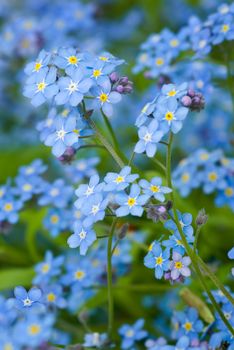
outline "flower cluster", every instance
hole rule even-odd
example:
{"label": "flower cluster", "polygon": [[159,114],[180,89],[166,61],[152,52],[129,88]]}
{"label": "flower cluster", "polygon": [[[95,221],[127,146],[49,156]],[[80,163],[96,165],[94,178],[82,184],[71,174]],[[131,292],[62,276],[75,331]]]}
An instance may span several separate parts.
{"label": "flower cluster", "polygon": [[219,6],[216,12],[208,16],[208,18],[203,22],[197,17],[193,16],[189,18],[187,25],[181,28],[176,34],[167,29],[163,29],[160,33],[150,35],[146,41],[141,46],[141,52],[138,57],[134,72],[137,73],[144,70],[147,77],[154,78],[164,74],[170,74],[172,71],[172,67],[176,60],[182,56],[181,54],[190,50],[194,52],[196,58],[206,56],[211,51],[213,46],[219,45],[226,41],[230,41],[234,40],[234,3],[230,5],[224,4]]}
{"label": "flower cluster", "polygon": [[[155,275],[156,279],[160,279],[164,276],[165,279],[174,282],[183,282],[185,278],[190,276],[191,274],[189,267],[191,260],[188,256],[184,256],[185,252],[185,249],[182,241],[177,227],[173,219],[165,221],[164,227],[172,232],[168,239],[161,242],[155,241],[150,245],[148,254],[144,257],[144,264],[146,267],[155,269]],[[181,228],[186,238],[188,244],[192,244],[194,241],[192,222],[192,216],[188,213],[182,214],[179,212],[177,213],[181,227]]]}
{"label": "flower cluster", "polygon": [[174,171],[173,176],[173,182],[180,192],[181,196],[188,196],[193,189],[201,187],[206,195],[214,192],[217,193],[215,200],[215,204],[219,207],[226,205],[230,206],[231,209],[234,210],[234,184],[233,180],[234,168],[234,159],[225,157],[221,150],[210,152],[204,149],[199,149],[188,157],[180,162],[178,166]]}

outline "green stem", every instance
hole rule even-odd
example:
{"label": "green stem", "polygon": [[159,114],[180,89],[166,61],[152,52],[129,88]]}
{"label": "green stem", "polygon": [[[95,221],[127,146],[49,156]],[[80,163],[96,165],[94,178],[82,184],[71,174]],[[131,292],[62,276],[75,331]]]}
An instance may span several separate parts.
{"label": "green stem", "polygon": [[112,275],[112,247],[114,231],[117,223],[118,218],[115,218],[112,223],[112,224],[108,240],[107,253],[107,279],[108,299],[108,334],[110,341],[112,338],[113,329],[114,317],[114,309],[113,296]]}
{"label": "green stem", "polygon": [[152,161],[156,164],[161,167],[161,168],[166,174],[166,168],[163,163],[159,160],[155,158],[151,158]]}
{"label": "green stem", "polygon": [[176,225],[181,237],[181,239],[187,253],[191,260],[194,269],[198,277],[203,288],[207,294],[213,306],[216,310],[232,335],[234,335],[234,330],[229,322],[224,315],[222,310],[214,298],[208,287],[205,279],[200,269],[199,264],[197,261],[197,256],[192,249],[188,243],[185,235],[181,227],[178,216],[175,203],[173,192],[172,181],[171,176],[171,159],[172,147],[173,135],[171,132],[168,143],[167,154],[166,164],[167,172],[167,184],[172,190],[172,191],[169,195],[171,200],[173,203],[172,211]]}
{"label": "green stem", "polygon": [[124,167],[125,164],[124,163],[112,146],[109,142],[102,134],[97,127],[93,120],[89,119],[87,120],[90,127],[95,131],[96,135],[97,136],[99,140],[106,149],[110,154],[115,161],[119,166],[120,168]]}

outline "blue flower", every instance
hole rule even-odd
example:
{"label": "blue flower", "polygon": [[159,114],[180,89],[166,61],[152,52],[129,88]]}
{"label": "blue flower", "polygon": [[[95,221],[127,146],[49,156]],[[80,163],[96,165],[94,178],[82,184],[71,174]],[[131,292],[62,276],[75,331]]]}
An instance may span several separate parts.
{"label": "blue flower", "polygon": [[133,184],[131,187],[129,195],[125,193],[117,194],[115,198],[118,205],[119,203],[120,207],[116,210],[116,216],[119,217],[126,216],[130,214],[136,216],[142,216],[144,210],[142,205],[146,204],[147,200],[149,199],[149,195],[141,195],[140,192],[140,188],[137,184]]}
{"label": "blue flower", "polygon": [[67,270],[68,270],[66,274],[64,274],[61,278],[61,282],[66,286],[70,286],[74,287],[74,291],[76,290],[78,293],[81,289],[89,287],[93,284],[95,276],[94,277],[94,272],[90,267],[90,262],[87,260],[82,260],[77,263],[78,262],[73,262],[73,264],[70,264],[66,266]]}
{"label": "blue flower", "polygon": [[[173,249],[173,253],[174,251],[182,255],[185,253],[185,248],[182,242],[179,232],[178,231],[173,234],[174,235],[169,236],[169,239],[162,242],[162,245],[170,249]],[[187,242],[191,245],[194,241],[194,237],[193,234],[189,233],[190,234],[186,234],[185,233]]]}
{"label": "blue flower", "polygon": [[182,123],[182,122],[186,117],[188,113],[188,108],[180,106],[178,103],[176,98],[172,97],[170,98],[169,98],[164,101],[158,103],[157,106],[156,110],[154,113],[155,118],[159,121],[160,128],[163,132],[164,134],[168,132],[170,129],[174,134],[178,133],[181,129],[183,124]]}
{"label": "blue flower", "polygon": [[[193,234],[192,219],[192,215],[189,213],[183,213],[185,214],[180,213],[177,209],[177,213],[180,225],[181,225],[182,230],[186,236],[191,237]],[[174,232],[175,233],[179,233],[178,229],[175,222],[171,219],[167,221],[166,221],[164,225],[167,229]]]}
{"label": "blue flower", "polygon": [[177,98],[177,99],[182,97],[182,96],[186,95],[188,87],[188,84],[186,83],[182,83],[177,87],[176,85],[172,84],[166,84],[162,86],[161,93],[164,96],[160,96],[160,101],[162,101],[163,97],[169,98],[173,97]]}
{"label": "blue flower", "polygon": [[59,284],[51,284],[53,285],[49,285],[43,288],[43,303],[49,306],[55,306],[59,308],[65,308],[67,304],[65,299],[63,296],[63,289],[61,285]]}
{"label": "blue flower", "polygon": [[34,194],[38,194],[42,192],[44,184],[45,184],[43,180],[38,176],[26,176],[20,175],[15,178],[15,180],[17,187],[13,189],[13,194],[18,195],[23,202],[28,200],[32,198]]}
{"label": "blue flower", "polygon": [[138,132],[139,139],[140,139],[137,143],[135,147],[134,152],[139,153],[141,153],[146,152],[147,157],[153,157],[155,154],[157,150],[157,144],[161,139],[163,137],[163,133],[159,128],[159,123],[155,120],[153,120],[149,125],[148,127],[144,126],[141,126]]}
{"label": "blue flower", "polygon": [[111,91],[111,84],[109,80],[108,80],[104,82],[103,82],[101,87],[97,86],[92,88],[92,94],[94,95],[95,99],[95,108],[97,105],[97,108],[101,108],[104,113],[109,117],[112,116],[113,112],[113,108],[112,104],[118,103],[121,99],[121,94],[115,91]]}
{"label": "blue flower", "polygon": [[47,167],[48,166],[44,165],[41,159],[35,159],[30,165],[26,166],[21,166],[19,169],[19,174],[25,176],[40,175],[46,171]]}
{"label": "blue flower", "polygon": [[214,25],[212,28],[212,43],[215,45],[222,43],[224,40],[228,40],[229,41],[234,39],[234,32],[233,15],[229,14],[226,14],[221,20],[219,19]]}
{"label": "blue flower", "polygon": [[48,65],[50,62],[51,58],[51,54],[47,52],[44,50],[42,50],[39,54],[38,58],[33,62],[27,64],[24,71],[25,71],[26,74],[30,76],[30,77],[27,81],[27,83],[31,82],[32,83],[36,81],[36,78],[38,74],[42,72],[46,72],[49,70]]}
{"label": "blue flower", "polygon": [[83,222],[84,225],[90,226],[95,222],[103,220],[105,216],[105,210],[108,204],[108,200],[107,198],[103,198],[103,196],[101,193],[97,193],[89,197],[91,198],[88,200],[90,201],[86,201],[83,206],[82,205],[81,211],[86,217]]}
{"label": "blue flower", "polygon": [[75,222],[74,227],[74,234],[73,234],[69,237],[67,242],[70,248],[75,248],[79,247],[80,249],[80,254],[85,256],[88,249],[90,245],[91,246],[96,239],[96,235],[94,231],[93,231],[91,227],[85,227],[82,223],[78,221],[79,222]]}
{"label": "blue flower", "polygon": [[15,287],[14,291],[15,301],[15,306],[20,309],[25,309],[35,307],[39,305],[40,305],[41,300],[42,296],[42,291],[38,288],[34,287],[32,288],[27,292],[25,288],[21,286],[17,286],[19,287]]}
{"label": "blue flower", "polygon": [[101,333],[89,333],[85,335],[85,337],[83,345],[85,347],[89,347],[100,348],[104,345],[107,340],[107,334],[105,333],[99,334]]}
{"label": "blue flower", "polygon": [[0,199],[0,221],[7,221],[12,224],[16,223],[18,220],[18,213],[21,208],[22,208],[23,204],[21,200],[16,200],[10,193],[8,194],[7,194],[1,198]]}
{"label": "blue flower", "polygon": [[169,188],[164,186],[161,186],[162,182],[162,179],[159,177],[154,177],[149,183],[148,181],[143,179],[139,181],[139,185],[144,189],[144,193],[149,196],[153,197],[161,202],[163,202],[165,199],[164,193],[165,194],[172,192],[173,191]]}
{"label": "blue flower", "polygon": [[48,341],[51,335],[52,331],[52,327],[54,323],[54,316],[51,314],[44,316],[40,316],[31,314],[25,319],[21,319],[17,324],[14,330],[14,336],[18,336],[18,340],[21,345],[33,347],[40,347],[44,343]]}
{"label": "blue flower", "polygon": [[65,69],[65,71],[68,75],[72,76],[75,72],[77,67],[79,67],[83,62],[84,58],[84,54],[79,53],[78,54],[76,49],[71,47],[69,48],[62,48],[64,47],[60,48],[59,49],[54,58],[54,63],[57,67],[61,69]]}
{"label": "blue flower", "polygon": [[52,253],[48,250],[45,255],[45,260],[42,262],[38,263],[35,267],[36,276],[33,280],[33,283],[38,284],[43,283],[47,283],[53,278],[59,275],[61,271],[61,268],[64,262],[64,258],[63,256],[59,256],[55,258],[54,258]]}
{"label": "blue flower", "polygon": [[133,349],[134,346],[136,342],[140,341],[146,337],[147,336],[147,332],[146,331],[142,329],[144,325],[144,321],[143,319],[139,319],[132,325],[130,325],[126,324],[120,327],[119,332],[119,333],[122,338],[121,349]]}
{"label": "blue flower", "polygon": [[55,123],[55,131],[49,134],[45,140],[45,145],[50,146],[52,146],[52,153],[57,157],[61,157],[59,156],[63,155],[67,148],[77,143],[79,138],[79,136],[76,131],[77,122],[75,117],[71,116],[70,117],[64,118],[61,117],[56,119]]}
{"label": "blue flower", "polygon": [[196,53],[196,57],[201,57],[207,55],[211,50],[211,33],[209,29],[207,28],[205,28],[193,34],[191,38],[192,44],[192,48]]}
{"label": "blue flower", "polygon": [[191,271],[188,266],[190,265],[191,261],[192,260],[188,257],[182,257],[178,252],[174,251],[173,254],[172,259],[173,259],[170,264],[170,275],[172,280],[177,280],[180,276],[184,277],[188,277],[191,275]]}
{"label": "blue flower", "polygon": [[173,321],[174,330],[173,335],[176,339],[180,339],[183,336],[187,336],[190,340],[198,340],[199,336],[203,329],[203,323],[199,318],[197,310],[193,308],[187,308],[186,312],[177,312],[174,314]]}
{"label": "blue flower", "polygon": [[211,193],[217,189],[222,190],[227,186],[226,178],[225,180],[226,171],[224,168],[212,165],[213,164],[207,164],[206,168],[202,171],[200,172],[199,177],[203,184],[203,189],[206,194],[207,194]]}
{"label": "blue flower", "polygon": [[80,209],[82,206],[87,200],[87,198],[95,194],[96,193],[101,192],[104,186],[104,183],[99,183],[99,176],[96,174],[94,174],[90,179],[89,184],[87,185],[83,184],[79,185],[78,189],[75,192],[75,193],[78,198],[76,202],[75,203],[76,208]]}
{"label": "blue flower", "polygon": [[40,106],[42,104],[47,100],[50,99],[55,96],[58,92],[58,87],[56,83],[55,85],[57,71],[55,67],[51,67],[48,72],[45,71],[39,72],[35,79],[35,83],[30,83],[25,86],[24,91],[23,93],[25,97],[31,98],[31,103],[36,107]]}
{"label": "blue flower", "polygon": [[76,161],[75,161],[70,165],[65,166],[65,171],[71,182],[76,184],[80,181],[86,179],[84,178],[89,178],[96,173],[95,167],[99,162],[99,158],[97,157],[94,157],[90,158],[80,159]]}
{"label": "blue flower", "polygon": [[46,206],[50,204],[51,204],[58,208],[62,208],[66,207],[72,196],[73,191],[72,187],[68,186],[65,186],[64,180],[60,179],[58,179],[52,184],[47,183],[44,188],[44,190],[41,196],[38,201],[39,206]]}
{"label": "blue flower", "polygon": [[48,230],[52,237],[56,237],[60,233],[69,227],[69,223],[68,216],[66,211],[62,209],[58,209],[50,208],[44,220],[43,219],[43,223],[46,229]]}
{"label": "blue flower", "polygon": [[223,190],[219,190],[216,198],[215,199],[215,204],[219,207],[221,207],[227,205],[234,211],[234,180],[228,177],[227,176],[227,180],[225,188]]}
{"label": "blue flower", "polygon": [[113,65],[103,60],[95,60],[92,66],[90,77],[96,84],[102,87],[109,83],[110,79],[109,80],[109,75],[113,70]]}
{"label": "blue flower", "polygon": [[84,98],[84,94],[87,93],[92,85],[92,80],[88,78],[85,77],[85,75],[84,70],[80,67],[73,72],[74,73],[69,73],[68,76],[62,77],[58,80],[59,93],[57,94],[55,98],[55,102],[59,105],[65,104],[68,103],[72,106],[74,107],[78,105],[83,99]]}
{"label": "blue flower", "polygon": [[131,174],[131,167],[127,166],[126,166],[118,173],[108,172],[104,179],[104,180],[106,184],[104,188],[105,191],[121,191],[128,187],[130,183],[134,182],[139,176],[140,175],[135,174]]}
{"label": "blue flower", "polygon": [[169,262],[170,254],[170,249],[167,248],[163,251],[159,243],[157,242],[153,242],[155,243],[151,245],[150,250],[144,259],[144,265],[149,268],[154,269],[155,269],[155,278],[160,280],[163,276],[164,272],[168,271],[170,266],[170,260]]}

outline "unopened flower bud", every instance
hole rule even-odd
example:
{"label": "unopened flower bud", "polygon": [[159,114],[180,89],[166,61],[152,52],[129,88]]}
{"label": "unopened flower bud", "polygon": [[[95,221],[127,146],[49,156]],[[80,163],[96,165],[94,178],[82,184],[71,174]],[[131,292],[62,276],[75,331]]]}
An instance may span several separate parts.
{"label": "unopened flower bud", "polygon": [[192,103],[192,100],[190,96],[186,95],[182,97],[181,102],[183,105],[183,106],[188,107],[190,107]]}
{"label": "unopened flower bud", "polygon": [[205,224],[206,224],[206,223],[208,219],[208,215],[206,213],[204,208],[200,210],[195,221],[197,226],[201,226]]}
{"label": "unopened flower bud", "polygon": [[188,96],[192,98],[193,97],[195,96],[195,91],[193,89],[189,89],[187,93]]}
{"label": "unopened flower bud", "polygon": [[157,85],[158,85],[160,89],[163,85],[172,83],[172,82],[169,76],[165,75],[164,76],[163,74],[159,76]]}
{"label": "unopened flower bud", "polygon": [[74,159],[75,153],[76,155],[76,150],[72,147],[67,147],[67,148],[64,153],[63,155],[58,158],[63,164],[67,164],[71,163]]}
{"label": "unopened flower bud", "polygon": [[119,79],[119,83],[122,85],[127,85],[129,81],[129,80],[127,76],[124,76]]}
{"label": "unopened flower bud", "polygon": [[117,73],[116,72],[112,72],[109,76],[110,79],[113,84],[117,82],[119,79],[119,77]]}
{"label": "unopened flower bud", "polygon": [[116,87],[116,91],[120,93],[121,95],[123,93],[124,89],[125,88],[121,85],[119,85]]}

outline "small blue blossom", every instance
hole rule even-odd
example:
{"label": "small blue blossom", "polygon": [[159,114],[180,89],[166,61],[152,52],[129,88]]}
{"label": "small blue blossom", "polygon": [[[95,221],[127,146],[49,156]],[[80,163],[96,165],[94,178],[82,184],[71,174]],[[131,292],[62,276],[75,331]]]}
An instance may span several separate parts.
{"label": "small blue blossom", "polygon": [[83,100],[84,96],[89,90],[92,85],[92,80],[88,78],[85,77],[85,75],[84,70],[80,67],[79,66],[72,74],[70,73],[65,77],[61,77],[58,81],[59,92],[58,93],[55,98],[55,102],[59,105],[65,104],[67,103],[74,107],[75,107]]}
{"label": "small blue blossom", "polygon": [[[162,245],[173,250],[174,251],[182,255],[185,253],[185,248],[181,239],[180,234],[178,231],[173,234],[174,235],[169,236],[169,239],[162,242]],[[193,234],[189,233],[190,234],[185,234],[186,236],[186,240],[190,245],[194,242],[194,238]]]}
{"label": "small blue blossom", "polygon": [[[177,213],[178,217],[182,230],[186,236],[191,237],[193,234],[192,219],[192,215],[189,213],[183,213],[185,214],[180,213],[177,209]],[[166,221],[164,225],[167,229],[174,232],[175,233],[179,233],[178,229],[175,222],[171,219],[167,221]]]}
{"label": "small blue blossom", "polygon": [[36,78],[40,71],[41,72],[47,72],[49,68],[48,69],[48,65],[50,62],[51,58],[51,54],[47,52],[44,50],[42,50],[39,54],[38,58],[33,62],[27,64],[24,71],[25,71],[26,74],[30,76],[28,80],[27,79],[28,84],[30,82],[32,83],[36,81]]}
{"label": "small blue blossom", "polygon": [[188,257],[182,257],[178,252],[174,251],[173,253],[172,260],[170,264],[170,271],[171,279],[173,280],[177,280],[180,276],[184,277],[188,277],[191,275],[191,271],[188,266],[190,265],[191,261],[192,260]]}
{"label": "small blue blossom", "polygon": [[176,98],[172,97],[162,101],[163,102],[157,104],[157,107],[155,112],[154,113],[155,118],[159,121],[160,128],[164,133],[164,134],[168,132],[170,129],[174,134],[178,133],[181,129],[183,124],[182,123],[183,121],[186,117],[188,113],[188,108],[179,105]]}
{"label": "small blue blossom", "polygon": [[177,98],[177,99],[182,97],[182,96],[186,95],[188,87],[188,84],[186,83],[182,83],[177,87],[176,85],[172,84],[167,84],[163,85],[161,90],[162,98],[160,95],[160,100],[162,100],[165,95],[166,98],[170,98],[173,97]]}
{"label": "small blue blossom", "polygon": [[109,80],[108,80],[104,82],[103,82],[101,87],[96,86],[92,88],[92,94],[94,95],[95,99],[95,106],[102,109],[102,110],[108,117],[112,116],[113,112],[113,108],[112,104],[118,103],[121,99],[121,94],[115,91],[111,91],[111,84]]}
{"label": "small blue blossom", "polygon": [[49,134],[45,140],[45,145],[50,146],[52,146],[52,153],[57,157],[61,157],[59,156],[63,155],[67,148],[68,147],[72,146],[78,142],[79,136],[77,132],[76,133],[77,122],[76,118],[72,116],[68,116],[70,117],[64,118],[61,117],[56,119],[55,124],[54,122],[55,130],[51,133]]}
{"label": "small blue blossom", "polygon": [[140,180],[139,184],[143,189],[145,194],[150,196],[153,197],[161,202],[163,202],[165,199],[164,193],[165,194],[172,192],[173,191],[169,188],[164,186],[161,186],[162,182],[162,179],[159,177],[155,177],[149,182],[143,179],[141,180]]}
{"label": "small blue blossom", "polygon": [[116,210],[116,216],[119,217],[126,216],[130,214],[136,216],[142,216],[144,210],[142,205],[146,204],[147,200],[149,199],[149,195],[141,195],[140,192],[140,188],[137,184],[133,184],[130,189],[130,191],[129,195],[125,193],[121,193],[117,194],[115,198],[117,203],[117,204],[121,206]]}
{"label": "small blue blossom", "polygon": [[35,79],[35,83],[30,83],[25,86],[24,91],[23,93],[25,97],[31,98],[31,103],[36,107],[40,106],[42,104],[47,100],[50,99],[55,96],[58,92],[58,87],[56,83],[55,85],[57,71],[55,67],[51,67],[48,72],[45,71],[39,72]]}
{"label": "small blue blossom", "polygon": [[222,43],[224,40],[228,40],[229,41],[234,39],[234,30],[233,15],[229,14],[228,14],[221,19],[223,20],[219,20],[218,23],[215,23],[212,29],[212,43],[215,45]]}
{"label": "small blue blossom", "polygon": [[148,127],[144,126],[141,126],[138,132],[139,139],[140,139],[137,143],[133,152],[140,153],[146,152],[147,157],[153,157],[155,154],[157,150],[157,144],[161,139],[163,137],[163,133],[159,128],[159,124],[156,120],[152,120]]}
{"label": "small blue blossom", "polygon": [[155,243],[151,245],[150,250],[144,259],[144,265],[149,268],[154,269],[155,269],[155,278],[160,280],[163,276],[164,272],[168,271],[170,266],[170,260],[169,262],[170,254],[170,249],[167,248],[163,251],[159,243],[155,241]]}
{"label": "small blue blossom", "polygon": [[132,325],[128,325],[126,324],[120,327],[119,332],[120,335],[122,339],[121,348],[124,349],[133,349],[134,346],[136,342],[140,341],[146,337],[147,336],[147,332],[146,331],[142,329],[144,325],[144,321],[143,319],[139,319]]}
{"label": "small blue blossom", "polygon": [[201,180],[203,183],[203,189],[206,194],[207,194],[211,193],[217,189],[221,190],[225,189],[226,185],[226,181],[225,178],[226,172],[224,168],[207,164],[207,165],[203,172],[202,170],[199,175]]}
{"label": "small blue blossom", "polygon": [[0,199],[0,221],[7,221],[12,224],[15,224],[18,220],[18,213],[21,208],[22,208],[23,204],[21,200],[18,200],[14,198],[11,194],[7,194],[1,198]]}
{"label": "small blue blossom", "polygon": [[26,177],[22,175],[20,175],[15,178],[15,182],[17,186],[17,187],[13,189],[14,194],[19,196],[20,198],[23,202],[29,200],[33,197],[33,195],[39,194],[43,191],[44,181],[38,176],[28,176]]}
{"label": "small blue blossom", "polygon": [[50,208],[44,220],[43,219],[43,223],[46,229],[48,230],[52,237],[56,237],[57,236],[66,229],[68,228],[69,224],[69,219],[66,211],[62,209],[58,209]]}
{"label": "small blue blossom", "polygon": [[26,166],[21,166],[19,170],[19,174],[26,177],[26,176],[30,176],[34,175],[34,176],[43,174],[46,171],[47,167],[42,161],[41,159],[35,159],[30,165]]}
{"label": "small blue blossom", "polygon": [[65,71],[67,74],[72,76],[73,73],[75,73],[76,69],[79,65],[83,63],[84,55],[80,53],[77,53],[76,49],[71,47],[69,48],[59,48],[59,49],[54,58],[54,63],[57,67],[61,69],[65,69]]}
{"label": "small blue blossom", "polygon": [[102,197],[104,196],[100,193],[96,193],[90,197],[89,201],[86,201],[83,206],[82,205],[81,211],[86,217],[83,222],[84,225],[90,226],[95,222],[103,220],[105,216],[105,210],[108,204],[109,199]]}
{"label": "small blue blossom", "polygon": [[96,174],[94,174],[90,179],[89,184],[87,185],[83,184],[79,185],[78,189],[75,192],[75,193],[78,198],[76,202],[75,203],[76,208],[80,209],[82,206],[87,200],[87,198],[99,192],[101,192],[104,186],[104,183],[99,183],[99,176]]}
{"label": "small blue blossom", "polygon": [[50,204],[51,204],[58,208],[62,208],[66,207],[66,206],[70,200],[73,192],[72,187],[68,186],[65,186],[64,180],[60,179],[58,179],[52,184],[47,183],[44,188],[44,190],[37,203],[41,206],[46,206]]}
{"label": "small blue blossom", "polygon": [[20,309],[25,309],[35,307],[39,305],[41,301],[42,297],[42,291],[38,288],[34,287],[32,288],[27,292],[25,288],[21,286],[17,286],[19,287],[15,287],[14,291],[15,301],[15,306]]}
{"label": "small blue blossom", "polygon": [[179,339],[183,336],[187,336],[190,340],[198,340],[199,336],[203,329],[203,323],[199,318],[197,310],[193,308],[189,308],[184,312],[177,312],[174,314],[173,321],[174,330],[173,333],[173,338],[178,339]]}
{"label": "small blue blossom", "polygon": [[89,347],[100,348],[104,345],[108,338],[106,333],[99,334],[101,333],[89,333],[85,335],[85,337],[83,345],[85,347]]}
{"label": "small blue blossom", "polygon": [[59,284],[53,284],[43,288],[43,298],[42,300],[45,305],[51,306],[55,306],[59,308],[65,308],[67,303],[66,302],[65,298],[63,296],[63,289],[61,285]]}
{"label": "small blue blossom", "polygon": [[80,249],[80,254],[82,255],[86,255],[88,249],[93,243],[96,239],[96,235],[94,231],[93,231],[91,227],[85,227],[82,223],[78,221],[79,222],[75,222],[74,227],[74,234],[73,234],[69,237],[67,242],[70,248],[75,248],[79,247]]}
{"label": "small blue blossom", "polygon": [[128,187],[130,183],[134,182],[139,176],[140,175],[135,174],[131,174],[131,167],[127,166],[126,166],[119,172],[121,173],[115,173],[111,172],[107,173],[107,174],[104,179],[105,183],[106,183],[104,189],[106,191],[121,191]]}
{"label": "small blue blossom", "polygon": [[59,256],[54,258],[52,253],[48,250],[45,255],[45,258],[43,262],[38,263],[35,267],[36,276],[33,280],[33,283],[38,284],[43,283],[47,283],[52,279],[60,274],[62,266],[64,262],[64,258],[63,256]]}

